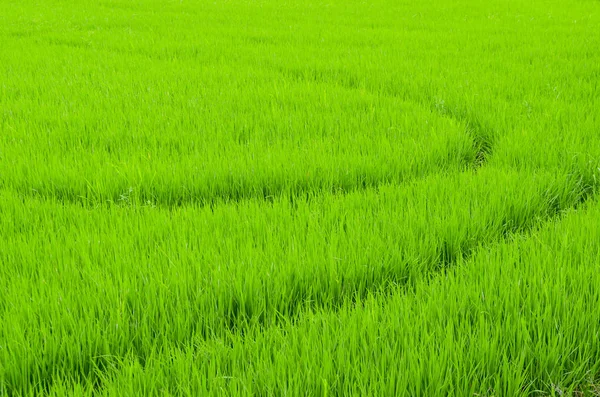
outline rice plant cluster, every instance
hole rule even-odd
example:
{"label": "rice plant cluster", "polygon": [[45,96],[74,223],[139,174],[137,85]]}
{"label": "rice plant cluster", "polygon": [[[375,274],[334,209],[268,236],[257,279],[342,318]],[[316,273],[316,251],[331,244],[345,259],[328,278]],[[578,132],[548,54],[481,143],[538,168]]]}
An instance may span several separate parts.
{"label": "rice plant cluster", "polygon": [[600,2],[593,0],[435,0],[429,1],[343,0],[1,0],[0,5],[0,396],[197,396],[201,395],[294,396],[600,396]]}

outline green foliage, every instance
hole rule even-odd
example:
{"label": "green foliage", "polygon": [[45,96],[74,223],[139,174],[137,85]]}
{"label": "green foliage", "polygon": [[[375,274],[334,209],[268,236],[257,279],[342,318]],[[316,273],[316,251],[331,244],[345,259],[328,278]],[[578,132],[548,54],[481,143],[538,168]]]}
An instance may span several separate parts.
{"label": "green foliage", "polygon": [[0,7],[0,395],[392,395],[425,396],[600,395],[600,293],[600,204],[600,111],[600,3],[588,1],[509,1],[357,2],[153,0],[125,1],[5,1]]}

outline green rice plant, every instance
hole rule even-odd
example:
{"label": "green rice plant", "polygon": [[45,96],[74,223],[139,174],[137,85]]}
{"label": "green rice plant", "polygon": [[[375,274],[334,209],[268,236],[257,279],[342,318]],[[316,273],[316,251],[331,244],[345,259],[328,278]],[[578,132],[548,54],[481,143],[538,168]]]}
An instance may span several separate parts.
{"label": "green rice plant", "polygon": [[490,248],[479,249],[470,259],[449,271],[418,280],[411,293],[400,288],[390,294],[374,295],[355,301],[348,301],[337,311],[320,310],[304,313],[298,322],[265,328],[255,327],[242,334],[234,332],[213,341],[199,337],[180,347],[167,347],[142,361],[129,356],[105,375],[102,392],[108,395],[132,395],[141,390],[149,394],[194,395],[201,392],[216,395],[290,394],[295,395],[346,395],[355,394],[428,396],[503,395],[597,395],[600,378],[600,350],[597,343],[600,330],[600,295],[598,291],[600,258],[600,205],[595,202],[581,211],[568,213],[564,219],[551,222],[536,230],[534,238],[513,235]]}
{"label": "green rice plant", "polygon": [[56,371],[80,380],[95,376],[95,369],[107,367],[106,357],[123,357],[130,353],[142,360],[165,344],[188,343],[192,335],[201,335],[208,340],[258,325],[265,326],[291,322],[302,312],[311,308],[337,310],[345,300],[358,300],[396,285],[410,286],[431,272],[445,271],[468,256],[478,247],[528,229],[578,204],[583,197],[578,180],[554,173],[532,175],[485,167],[476,172],[433,176],[402,186],[382,186],[343,195],[317,195],[307,198],[244,201],[205,207],[186,206],[164,210],[147,206],[109,206],[94,209],[4,193],[1,210],[1,231],[4,248],[0,251],[2,319],[5,327],[0,328],[0,338],[8,343],[0,352],[5,365],[2,376],[12,390],[28,391],[33,384],[51,385]]}
{"label": "green rice plant", "polygon": [[[346,99],[346,92],[325,87],[323,91],[329,93],[328,106],[319,100],[320,94],[304,88],[289,90],[288,98],[252,102],[253,107],[237,112],[238,121],[232,121],[233,125],[222,124],[226,118],[221,114],[199,126],[186,125],[186,120],[176,121],[177,125],[151,126],[156,121],[151,114],[145,115],[142,125],[132,128],[118,124],[136,115],[134,103],[130,114],[118,114],[113,118],[92,115],[83,110],[75,122],[59,115],[51,129],[36,126],[36,121],[26,115],[10,118],[6,123],[16,123],[15,132],[4,136],[4,153],[14,161],[6,167],[2,185],[23,194],[49,196],[68,202],[83,202],[91,205],[122,201],[151,202],[157,205],[170,206],[192,202],[209,203],[221,199],[237,200],[251,197],[268,198],[279,195],[299,195],[317,191],[350,191],[386,183],[399,183],[437,171],[461,170],[471,166],[475,157],[474,145],[464,126],[457,122],[437,116],[430,111],[392,99],[371,97]],[[228,131],[239,131],[238,122],[247,126],[246,138],[231,137]],[[183,119],[187,110],[176,102],[169,116],[176,119],[177,107]],[[103,125],[93,126],[96,116]],[[22,131],[27,131],[27,139],[20,138]],[[270,111],[260,112],[263,105]],[[350,115],[340,119],[339,114]],[[234,95],[225,100],[231,102]]]}
{"label": "green rice plant", "polygon": [[0,395],[470,395],[599,395],[597,281],[600,157],[599,126],[600,2],[584,0],[392,2],[388,0],[307,2],[296,0],[164,1],[4,0],[0,6]]}
{"label": "green rice plant", "polygon": [[[216,34],[202,25],[192,30],[165,31],[165,25],[154,26],[171,38],[164,51],[195,51],[165,59],[152,57],[158,51],[154,33],[143,25],[128,50],[115,55],[116,47],[123,45],[122,38],[102,21],[75,28],[46,14],[52,33],[14,38],[14,32],[0,54],[4,88],[1,95],[0,152],[7,165],[1,174],[0,187],[31,195],[52,196],[67,202],[85,202],[91,205],[128,199],[168,206],[192,202],[209,203],[216,199],[268,198],[281,194],[301,194],[313,191],[345,191],[388,183],[398,183],[434,172],[464,169],[472,165],[476,154],[473,142],[464,124],[402,99],[322,82],[293,81],[283,73],[274,73],[273,66],[215,59],[204,54],[225,46],[232,57],[240,49],[237,43],[201,42],[181,50],[177,34]],[[65,40],[91,42],[89,46],[63,44]],[[93,40],[76,33],[83,29],[93,32]],[[21,48],[25,41],[35,54],[23,54]],[[254,52],[252,45],[242,51]],[[150,52],[141,57],[137,51]]]}

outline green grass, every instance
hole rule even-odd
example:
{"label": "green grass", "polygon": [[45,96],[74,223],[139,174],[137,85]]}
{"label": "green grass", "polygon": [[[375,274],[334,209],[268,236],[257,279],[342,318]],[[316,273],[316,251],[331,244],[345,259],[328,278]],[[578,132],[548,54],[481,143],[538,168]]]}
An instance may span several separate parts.
{"label": "green grass", "polygon": [[600,2],[588,0],[521,0],[404,2],[208,1],[137,1],[25,0],[0,3],[0,395],[420,395],[425,396],[600,395],[599,227],[600,149]]}
{"label": "green grass", "polygon": [[109,372],[106,393],[128,392],[163,393],[191,395],[201,390],[218,390],[245,395],[284,393],[295,395],[353,394],[394,395],[555,395],[597,395],[599,385],[596,376],[600,368],[597,325],[600,321],[600,303],[598,267],[600,250],[599,205],[595,203],[579,213],[570,212],[566,217],[535,230],[536,237],[522,236],[505,239],[490,248],[478,250],[471,259],[441,275],[419,280],[410,294],[401,289],[389,294],[376,295],[346,305],[334,312],[323,310],[307,312],[299,322],[264,328],[254,327],[243,335],[232,333],[217,339],[196,338],[182,347],[164,348],[142,361],[133,357],[117,360]]}
{"label": "green grass", "polygon": [[[164,116],[150,113],[143,116],[143,122],[134,127],[122,124],[134,111],[134,104],[122,115],[111,111],[97,112],[82,109],[93,99],[84,98],[80,115],[63,117],[50,114],[45,119],[37,113],[33,120],[27,115],[12,118],[11,133],[6,135],[8,155],[16,161],[9,165],[3,185],[24,194],[50,196],[69,202],[85,201],[92,205],[126,200],[165,206],[259,197],[268,199],[282,194],[303,195],[320,191],[350,191],[386,183],[398,183],[438,171],[466,169],[474,164],[476,153],[473,141],[461,123],[437,115],[426,109],[394,99],[364,95],[360,98],[345,99],[352,93],[345,89],[327,91],[328,100],[308,87],[291,87],[287,97],[248,103],[232,121],[220,113],[213,119],[164,121]],[[190,112],[180,100],[169,106],[156,105],[162,110],[172,114]],[[223,102],[214,105],[222,111],[228,104],[240,105],[232,92]],[[30,131],[25,139],[17,137],[22,130]],[[240,127],[244,136],[231,136]],[[161,131],[177,131],[169,136],[162,136]],[[257,110],[263,107],[269,110],[257,115]],[[18,139],[25,141],[20,145],[10,144]],[[270,90],[256,95],[272,95]],[[370,134],[360,133],[367,128]]]}
{"label": "green grass", "polygon": [[[12,248],[2,256],[4,278],[13,282],[3,286],[3,300],[13,304],[1,316],[13,326],[0,334],[4,340],[21,341],[5,351],[2,361],[8,364],[6,375],[12,385],[22,384],[24,375],[34,373],[41,380],[48,380],[47,370],[69,361],[72,375],[90,376],[90,357],[132,353],[143,358],[166,342],[183,343],[196,334],[211,338],[232,330],[242,332],[251,325],[291,321],[305,308],[327,308],[335,310],[347,300],[355,300],[373,293],[412,284],[429,273],[453,266],[478,246],[526,230],[576,204],[582,197],[577,185],[552,175],[531,176],[491,170],[452,176],[435,176],[401,188],[390,186],[343,196],[321,196],[292,203],[284,199],[270,203],[254,202],[217,206],[211,209],[187,208],[165,211],[148,208],[112,208],[91,210],[35,200],[24,203],[17,197],[4,197],[3,230],[12,231],[5,243]],[[42,354],[36,363],[22,362],[26,348]],[[82,334],[76,331],[81,320],[94,326]],[[487,180],[495,180],[500,187],[490,190]],[[54,266],[39,265],[47,261]]]}

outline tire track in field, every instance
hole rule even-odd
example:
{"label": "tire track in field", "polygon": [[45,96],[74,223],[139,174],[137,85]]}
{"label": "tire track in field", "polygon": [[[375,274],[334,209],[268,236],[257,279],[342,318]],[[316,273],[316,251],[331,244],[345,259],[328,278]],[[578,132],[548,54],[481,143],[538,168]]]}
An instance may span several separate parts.
{"label": "tire track in field", "polygon": [[492,127],[485,126],[483,122],[474,117],[469,115],[467,111],[461,110],[457,107],[448,106],[444,101],[436,101],[427,94],[419,94],[431,91],[427,86],[417,90],[403,90],[392,83],[380,82],[378,87],[367,81],[362,81],[359,77],[352,74],[343,69],[330,68],[312,69],[294,69],[271,65],[275,71],[297,82],[328,84],[338,85],[350,90],[364,90],[374,95],[383,95],[400,99],[409,102],[415,103],[428,109],[433,113],[453,120],[464,126],[471,137],[476,154],[476,159],[472,165],[474,169],[484,166],[488,159],[492,155],[494,143]]}
{"label": "tire track in field", "polygon": [[[419,265],[426,269],[418,278],[412,278],[405,273],[398,270],[403,268],[393,263],[386,267],[382,267],[377,275],[365,287],[357,288],[364,281],[360,274],[353,278],[342,279],[342,284],[346,285],[342,292],[332,300],[328,291],[323,291],[323,296],[315,296],[311,288],[314,281],[312,275],[304,274],[291,278],[287,283],[292,297],[288,306],[279,310],[279,314],[291,321],[307,309],[327,309],[335,311],[349,299],[353,301],[364,298],[370,294],[387,293],[392,288],[410,288],[418,279],[431,276],[447,270],[468,259],[479,249],[491,246],[502,240],[515,236],[528,235],[545,224],[561,218],[566,211],[579,208],[595,196],[595,187],[591,187],[582,183],[577,193],[578,198],[572,206],[562,207],[556,197],[549,193],[546,198],[548,205],[546,213],[542,216],[532,216],[520,227],[508,214],[502,223],[502,228],[496,237],[488,241],[482,238],[466,241],[458,247],[447,239],[439,245],[435,258],[414,263]],[[265,317],[262,313],[256,314],[255,310],[246,306],[244,302],[232,296],[230,313],[226,317],[225,326],[230,332],[243,331],[243,328],[253,323],[263,326],[269,322],[268,313]],[[201,334],[208,335],[208,330],[202,330]]]}
{"label": "tire track in field", "polygon": [[[255,185],[247,177],[234,177],[226,182],[214,185],[214,192],[207,193],[195,191],[194,186],[167,186],[163,189],[154,189],[150,186],[141,185],[131,188],[125,181],[119,189],[112,189],[107,193],[99,192],[89,184],[87,190],[67,184],[59,186],[13,185],[0,181],[0,188],[12,190],[25,197],[34,197],[40,199],[53,199],[64,204],[75,204],[93,208],[106,205],[131,206],[155,206],[165,208],[173,208],[187,205],[212,206],[254,199],[270,202],[277,198],[288,198],[292,201],[322,194],[344,194],[377,187],[386,184],[403,184],[409,181],[416,180],[438,172],[454,172],[469,168],[476,170],[484,166],[493,150],[492,135],[481,121],[443,103],[435,103],[423,95],[399,89],[393,84],[386,84],[379,87],[361,82],[360,78],[342,69],[287,69],[272,65],[273,71],[281,74],[292,81],[336,85],[352,90],[367,90],[370,94],[394,97],[429,110],[434,114],[451,120],[462,126],[470,137],[474,151],[453,163],[441,157],[429,163],[415,166],[394,175],[377,175],[361,170],[346,181],[341,180],[339,175],[332,180],[298,179],[290,183],[278,177],[271,185]],[[173,187],[181,188],[174,194],[170,194]]]}
{"label": "tire track in field", "polygon": [[173,208],[188,205],[211,206],[256,199],[268,202],[278,198],[288,198],[292,201],[322,194],[344,194],[377,187],[386,184],[401,184],[414,180],[420,179],[437,172],[454,172],[469,168],[476,170],[484,166],[493,150],[492,135],[482,122],[442,103],[435,103],[422,95],[399,89],[392,84],[376,87],[361,82],[360,78],[342,69],[287,69],[272,65],[273,71],[297,82],[303,82],[338,85],[350,90],[367,90],[370,94],[394,97],[426,109],[439,116],[449,119],[462,126],[471,139],[473,151],[454,163],[448,162],[441,157],[427,164],[417,165],[395,175],[373,175],[367,171],[357,173],[350,179],[343,181],[337,176],[333,182],[327,180],[299,179],[291,183],[279,179],[271,185],[254,185],[246,178],[235,177],[226,183],[215,185],[214,192],[195,192],[194,186],[181,186],[179,191],[171,195],[164,189],[154,189],[150,186],[128,187],[124,181],[121,189],[112,189],[109,193],[98,192],[90,185],[86,192],[82,188],[68,185],[56,186],[9,185],[0,181],[0,187],[14,191],[25,197],[46,198],[53,199],[64,204],[74,204],[90,207],[96,207],[108,205],[129,206],[143,206],[147,205],[168,208]]}
{"label": "tire track in field", "polygon": [[73,204],[91,208],[116,205],[121,207],[148,206],[170,209],[190,205],[202,207],[211,207],[250,200],[260,200],[266,202],[272,202],[277,199],[300,200],[323,194],[346,195],[358,191],[373,189],[389,184],[400,185],[425,178],[433,174],[459,172],[468,169],[477,169],[484,165],[491,146],[475,137],[473,143],[474,151],[454,163],[448,162],[441,157],[433,162],[391,175],[374,175],[368,172],[358,172],[347,181],[335,180],[331,182],[327,180],[299,179],[289,183],[282,179],[269,185],[254,186],[246,182],[244,178],[235,178],[230,181],[228,186],[219,187],[216,192],[208,194],[193,192],[194,186],[180,186],[181,190],[170,196],[161,190],[156,190],[149,186],[128,187],[124,184],[121,189],[106,193],[98,192],[90,186],[86,192],[71,186],[51,186],[11,185],[0,181],[0,189],[14,192],[25,198],[33,198],[45,200],[54,200],[65,205]]}
{"label": "tire track in field", "polygon": [[379,88],[364,85],[359,78],[342,69],[308,69],[296,70],[272,66],[273,72],[279,73],[296,82],[316,83],[326,85],[337,85],[350,90],[366,90],[373,95],[381,95],[399,99],[405,102],[414,104],[438,116],[449,119],[463,127],[471,140],[474,152],[466,153],[454,163],[448,161],[441,157],[429,163],[414,165],[393,175],[374,175],[368,171],[355,173],[352,180],[342,181],[338,175],[335,181],[308,179],[299,179],[290,183],[280,178],[271,185],[253,185],[251,179],[246,177],[233,177],[225,183],[214,185],[214,192],[208,193],[193,192],[194,186],[180,186],[180,191],[167,198],[164,191],[140,186],[132,188],[126,183],[119,189],[105,194],[97,191],[89,184],[88,189],[84,194],[80,188],[67,185],[59,186],[38,186],[24,185],[12,186],[0,180],[0,189],[10,189],[25,197],[46,198],[53,199],[64,204],[76,204],[88,207],[96,207],[105,205],[138,206],[150,205],[166,208],[179,207],[187,205],[211,206],[256,199],[269,202],[277,198],[289,198],[291,201],[321,194],[346,194],[387,184],[403,184],[410,181],[417,180],[438,172],[456,172],[465,169],[477,169],[484,166],[492,152],[493,144],[490,134],[481,122],[441,103],[436,103],[421,95],[415,95],[409,91],[397,89],[392,83]]}
{"label": "tire track in field", "polygon": [[[281,174],[276,175],[270,183],[260,180],[256,185],[249,175],[234,176],[217,182],[205,188],[196,188],[204,183],[212,183],[208,178],[199,178],[198,183],[194,185],[155,186],[142,184],[129,188],[127,183],[119,183],[118,187],[111,187],[108,192],[97,191],[89,182],[87,187],[77,186],[67,183],[59,186],[50,184],[40,186],[27,183],[13,184],[0,180],[0,189],[14,192],[25,198],[31,198],[56,201],[65,205],[73,204],[91,208],[106,206],[134,207],[149,206],[169,209],[190,205],[205,207],[232,204],[250,200],[272,202],[278,199],[287,199],[293,202],[297,200],[309,200],[314,196],[327,194],[346,195],[354,192],[377,188],[383,185],[402,185],[413,181],[420,180],[434,174],[459,172],[469,169],[475,169],[481,166],[480,155],[477,150],[466,150],[452,158],[446,158],[450,153],[443,153],[422,163],[412,164],[409,168],[380,173],[369,170],[366,165],[364,169],[355,167],[344,175],[341,169],[324,170],[324,175],[296,175],[290,179]],[[330,178],[327,171],[333,174]],[[376,158],[374,153],[370,158]]]}
{"label": "tire track in field", "polygon": [[89,195],[83,195],[74,189],[69,187],[33,188],[29,186],[2,186],[0,181],[0,189],[16,193],[24,199],[28,198],[58,202],[64,205],[77,205],[87,208],[100,208],[108,206],[129,207],[155,207],[165,209],[171,209],[187,206],[192,206],[213,208],[217,206],[235,204],[253,200],[259,200],[269,204],[277,200],[288,200],[292,203],[301,200],[309,200],[313,197],[326,194],[333,195],[347,195],[355,192],[378,188],[384,185],[401,185],[411,182],[421,180],[434,174],[453,173],[476,167],[476,162],[465,159],[464,163],[449,166],[437,165],[429,170],[397,175],[391,178],[371,178],[368,173],[358,174],[352,183],[339,183],[314,185],[311,181],[301,180],[290,187],[280,184],[269,186],[241,188],[234,190],[208,195],[201,194],[184,196],[175,195],[167,200],[158,199],[151,189],[140,192],[134,188],[123,188],[121,193],[110,194],[99,199],[91,190]]}

